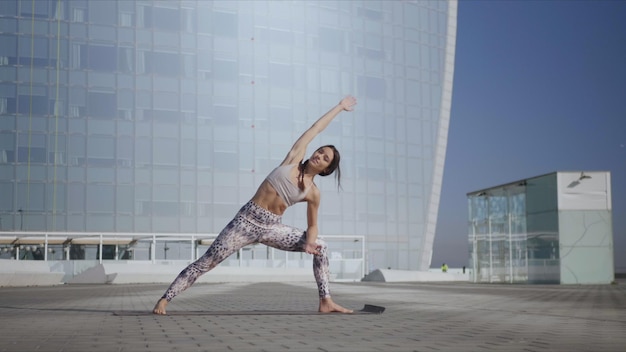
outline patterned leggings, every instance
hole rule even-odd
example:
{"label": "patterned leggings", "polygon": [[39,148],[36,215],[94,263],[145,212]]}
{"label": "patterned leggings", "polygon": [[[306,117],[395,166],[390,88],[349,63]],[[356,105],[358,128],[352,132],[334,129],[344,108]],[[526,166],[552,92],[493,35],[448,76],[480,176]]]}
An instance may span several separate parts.
{"label": "patterned leggings", "polygon": [[[192,285],[199,276],[209,271],[242,247],[256,243],[261,243],[282,250],[296,252],[303,252],[306,241],[306,232],[286,225],[281,224],[281,217],[249,201],[240,210],[233,219],[221,232],[202,257],[182,270],[166,291],[162,297],[169,302],[177,295]],[[313,255],[313,270],[320,298],[330,297],[329,284],[329,274],[328,249],[326,243],[322,239],[317,239],[317,244],[321,246],[319,255]]]}

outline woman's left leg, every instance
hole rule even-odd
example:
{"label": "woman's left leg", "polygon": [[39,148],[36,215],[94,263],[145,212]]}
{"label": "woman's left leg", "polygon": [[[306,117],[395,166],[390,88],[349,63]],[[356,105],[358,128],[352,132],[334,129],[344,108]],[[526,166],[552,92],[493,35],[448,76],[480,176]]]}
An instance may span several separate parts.
{"label": "woman's left leg", "polygon": [[[259,238],[259,242],[268,246],[282,250],[296,252],[303,252],[306,241],[306,232],[296,228],[281,224],[275,224]],[[329,271],[328,248],[326,242],[318,238],[316,242],[320,247],[319,254],[313,256],[313,272],[318,288],[320,299],[330,297],[329,282]]]}

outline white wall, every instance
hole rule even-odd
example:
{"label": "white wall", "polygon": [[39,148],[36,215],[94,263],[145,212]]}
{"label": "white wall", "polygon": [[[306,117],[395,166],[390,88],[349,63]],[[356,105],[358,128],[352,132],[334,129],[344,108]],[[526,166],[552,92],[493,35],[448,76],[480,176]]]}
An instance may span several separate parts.
{"label": "white wall", "polygon": [[[102,265],[97,261],[30,261],[0,260],[0,286],[46,286],[66,284],[106,284],[151,283],[160,283],[167,284],[171,283],[182,269],[189,263],[185,261],[164,261],[155,263],[136,261],[105,261]],[[309,260],[308,265],[289,267],[236,267],[220,266],[199,278],[198,282],[278,282],[282,281],[295,282],[314,282],[314,277]],[[335,277],[331,275],[331,280]]]}
{"label": "white wall", "polygon": [[559,242],[561,277],[561,284],[607,284],[614,280],[613,239],[610,172],[564,172],[558,174],[559,230]]}

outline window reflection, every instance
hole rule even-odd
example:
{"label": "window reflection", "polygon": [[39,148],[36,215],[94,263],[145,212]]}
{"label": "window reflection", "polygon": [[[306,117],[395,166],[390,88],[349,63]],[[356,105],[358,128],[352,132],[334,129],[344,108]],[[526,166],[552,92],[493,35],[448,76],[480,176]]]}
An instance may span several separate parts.
{"label": "window reflection", "polygon": [[[169,76],[176,76],[180,75],[181,59],[179,55],[175,53],[161,52],[143,52],[143,56],[138,57],[137,70],[141,72],[159,74]],[[142,67],[143,70],[140,71],[139,67]]]}
{"label": "window reflection", "polygon": [[87,104],[88,114],[91,116],[97,118],[114,119],[117,114],[117,100],[115,94],[111,93],[93,92],[88,92],[88,106]]}
{"label": "window reflection", "polygon": [[206,32],[211,34],[222,36],[234,38],[238,36],[238,19],[236,15],[232,13],[228,13],[216,11],[215,10],[212,14],[213,21],[212,28],[206,28],[210,31]]}
{"label": "window reflection", "polygon": [[91,184],[87,185],[86,194],[86,208],[87,212],[111,212],[114,208],[114,196],[115,194],[113,185],[99,185]]}
{"label": "window reflection", "polygon": [[173,165],[177,165],[179,158],[179,142],[174,139],[168,139],[162,138],[157,141],[155,139],[154,148],[154,158],[153,162],[156,164]]}
{"label": "window reflection", "polygon": [[328,28],[320,27],[318,33],[319,31],[319,43],[320,49],[331,52],[344,52],[344,38],[345,32],[337,29]]}
{"label": "window reflection", "polygon": [[165,8],[159,7],[151,7],[145,6],[143,9],[143,25],[147,28],[152,28],[161,30],[176,31],[180,30],[180,14],[178,9]]}

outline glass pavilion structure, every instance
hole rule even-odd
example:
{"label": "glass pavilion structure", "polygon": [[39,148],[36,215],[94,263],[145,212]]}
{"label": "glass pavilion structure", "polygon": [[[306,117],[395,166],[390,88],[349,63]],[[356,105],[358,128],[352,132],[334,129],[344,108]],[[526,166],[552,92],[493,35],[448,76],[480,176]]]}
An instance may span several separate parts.
{"label": "glass pavilion structure", "polygon": [[[158,233],[217,233],[250,197],[272,168],[279,164],[298,135],[346,94],[354,94],[360,101],[355,112],[341,114],[313,144],[335,144],[342,153],[342,190],[338,192],[333,180],[317,179],[324,198],[320,208],[320,234],[365,236],[368,268],[429,269],[444,165],[451,100],[456,32],[457,1],[289,1],[3,0],[0,7],[0,231],[92,232],[151,234]],[[282,221],[301,227],[307,226],[303,204],[289,208]]]}
{"label": "glass pavilion structure", "polygon": [[471,280],[477,282],[560,284],[608,284],[614,280],[613,242],[610,172],[579,172],[556,172],[474,192],[468,194],[469,218],[469,237]]}

